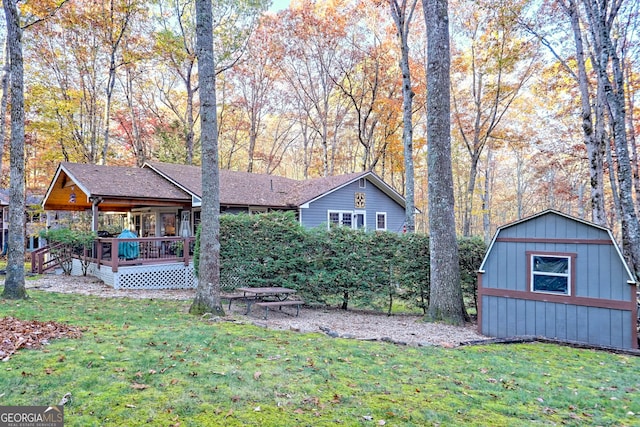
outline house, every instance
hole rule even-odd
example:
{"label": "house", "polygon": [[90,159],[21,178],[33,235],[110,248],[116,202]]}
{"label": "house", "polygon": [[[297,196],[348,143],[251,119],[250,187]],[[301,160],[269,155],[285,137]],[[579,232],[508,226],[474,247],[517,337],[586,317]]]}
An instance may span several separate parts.
{"label": "house", "polygon": [[[56,218],[63,218],[57,211],[73,211],[89,213],[92,228],[100,237],[92,251],[93,262],[87,271],[115,288],[187,288],[195,286],[189,251],[182,248],[191,247],[196,228],[200,222],[202,190],[200,167],[151,162],[142,167],[102,166],[90,164],[61,163],[56,170],[42,203],[44,210],[57,212],[49,215],[49,225],[55,226]],[[402,231],[404,223],[404,198],[371,171],[305,180],[296,180],[277,176],[220,170],[220,213],[256,213],[272,211],[294,211],[302,226],[311,227],[337,225],[356,229]],[[37,271],[42,271],[48,261],[46,251],[34,253],[32,264]],[[136,238],[114,238],[124,229],[136,232]],[[76,261],[72,274],[79,274],[81,267]]]}
{"label": "house", "polygon": [[[41,197],[29,194],[26,197],[26,210],[25,214],[26,218],[26,236],[25,249],[32,250],[38,248],[40,244],[38,235],[40,230],[44,228],[44,219],[40,207]],[[0,255],[5,256],[8,248],[9,216],[9,204],[10,198],[8,189],[0,189]]]}
{"label": "house", "polygon": [[[142,237],[192,235],[200,221],[201,197],[201,167],[151,162],[141,168],[68,163],[60,163],[45,196],[43,206],[46,211],[93,211],[93,230],[104,228],[99,212],[128,214],[122,228],[130,228]],[[311,227],[334,224],[371,230],[403,231],[405,199],[371,171],[305,180],[296,180],[277,176],[224,170],[220,170],[220,213],[256,213],[277,210],[294,210],[302,226]]]}
{"label": "house", "polygon": [[553,210],[549,210],[498,228],[478,272],[478,331],[484,335],[502,338],[511,337],[532,336],[618,348],[638,348],[637,318],[638,314],[636,299],[637,284],[609,229]]}

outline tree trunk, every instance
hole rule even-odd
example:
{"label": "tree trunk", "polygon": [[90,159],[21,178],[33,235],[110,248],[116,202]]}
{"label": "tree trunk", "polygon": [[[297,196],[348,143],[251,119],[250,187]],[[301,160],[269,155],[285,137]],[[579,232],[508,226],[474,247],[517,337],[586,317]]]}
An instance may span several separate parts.
{"label": "tree trunk", "polygon": [[448,0],[423,0],[423,8],[427,32],[427,136],[429,149],[428,160],[428,189],[430,240],[430,300],[428,316],[433,321],[443,321],[451,324],[460,325],[464,323],[465,317],[460,280],[459,259],[455,227],[453,182],[451,160],[450,109],[450,62],[448,4]]}
{"label": "tree trunk", "polygon": [[621,214],[622,244],[625,256],[636,276],[640,278],[640,224],[635,208],[633,197],[633,180],[627,141],[624,87],[624,79],[620,59],[614,47],[612,39],[613,26],[620,4],[616,2],[610,4],[592,0],[583,0],[596,50],[594,65],[599,82],[602,86],[607,103],[613,132],[613,138],[617,160],[617,175],[619,190]]}
{"label": "tree trunk", "polygon": [[25,192],[24,121],[23,63],[22,48],[22,34],[17,7],[13,0],[3,2],[7,26],[7,41],[9,46],[11,91],[11,132],[10,155],[10,189],[9,212],[8,260],[3,298],[13,299],[28,298],[25,287],[24,260],[25,234]]}
{"label": "tree trunk", "polygon": [[475,193],[476,183],[478,171],[478,167],[481,151],[479,150],[471,152],[471,160],[468,184],[465,196],[464,222],[463,225],[463,235],[468,237],[472,235],[471,229],[471,225],[473,214],[473,204]]}
{"label": "tree trunk", "polygon": [[9,92],[10,61],[10,56],[8,42],[7,40],[5,43],[5,63],[2,72],[1,83],[2,93],[0,101],[0,174],[2,171],[5,143],[5,120],[7,108]]}
{"label": "tree trunk", "polygon": [[405,174],[406,178],[405,183],[405,220],[406,232],[413,233],[415,229],[414,173],[413,148],[412,100],[414,93],[412,89],[411,76],[409,64],[409,51],[408,40],[410,25],[417,0],[411,0],[409,5],[407,5],[407,0],[403,0],[400,6],[396,0],[390,2],[392,15],[397,29],[401,47],[401,60],[400,64],[402,75],[403,109],[403,141]]}
{"label": "tree trunk", "polygon": [[[492,176],[493,174],[493,152],[492,147],[490,144],[487,149],[485,174],[484,179],[484,193],[481,198],[482,202],[483,220],[483,229],[484,239],[486,243],[489,243],[491,238],[491,194],[493,182]],[[517,196],[520,200],[520,193],[518,190],[521,186],[517,185]],[[522,179],[519,173],[517,176],[518,183]],[[519,199],[519,206],[521,203]]]}
{"label": "tree trunk", "polygon": [[195,91],[191,83],[191,67],[189,67],[189,72],[184,80],[187,94],[187,100],[185,116],[185,122],[186,126],[185,133],[185,149],[186,153],[185,158],[186,165],[192,165],[193,161],[194,141],[195,137],[194,126],[193,108],[194,102],[193,100]]}
{"label": "tree trunk", "polygon": [[[636,136],[634,123],[637,123],[635,115],[635,94],[629,93],[631,91],[627,91],[626,96],[627,104],[626,109],[627,127],[628,133],[629,147],[631,154],[631,162],[633,173],[633,185],[636,201],[640,201],[640,159],[638,155],[638,149],[636,141]],[[624,68],[625,74],[625,83],[626,87],[633,87],[634,72],[631,65],[627,64]]]}
{"label": "tree trunk", "polygon": [[[110,55],[109,70],[106,91],[106,97],[104,119],[104,136],[102,158],[102,165],[106,164],[108,152],[110,133],[110,119],[111,107],[116,78],[117,65],[116,62],[116,55],[120,44],[127,29],[132,10],[127,10],[125,17],[122,22],[122,26],[118,28],[113,28],[121,22],[116,23],[114,15],[114,2],[112,0],[110,6],[110,15],[108,20],[107,37],[111,47]],[[114,41],[113,33],[114,29],[118,31]]]}
{"label": "tree trunk", "polygon": [[210,313],[218,316],[224,314],[220,298],[220,246],[219,237],[220,231],[219,220],[220,210],[217,122],[215,82],[215,67],[213,51],[213,30],[212,5],[211,0],[196,0],[196,18],[197,52],[199,73],[201,134],[202,148],[202,186],[203,190],[201,219],[199,280],[195,298],[190,308],[189,313],[198,314]]}
{"label": "tree trunk", "polygon": [[576,61],[578,69],[578,81],[581,97],[582,128],[589,161],[591,192],[592,221],[602,226],[606,225],[606,216],[604,198],[604,143],[601,132],[594,132],[589,84],[585,62],[585,56],[582,37],[582,33],[579,21],[579,13],[575,0],[568,0],[568,5],[564,6],[569,16],[574,36],[574,41],[576,48]]}

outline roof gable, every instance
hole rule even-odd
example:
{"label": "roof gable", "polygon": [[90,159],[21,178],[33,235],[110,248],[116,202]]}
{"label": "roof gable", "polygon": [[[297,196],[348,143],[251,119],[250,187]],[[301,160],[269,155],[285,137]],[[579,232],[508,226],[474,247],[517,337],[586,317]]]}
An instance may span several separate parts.
{"label": "roof gable", "polygon": [[[496,242],[500,238],[522,239],[533,240],[538,239],[542,241],[547,240],[561,239],[578,243],[587,244],[589,240],[608,240],[615,247],[619,260],[624,266],[630,283],[634,284],[635,280],[610,230],[605,227],[596,224],[555,210],[549,209],[505,225],[498,228],[488,248],[479,270],[482,272]],[[556,220],[553,227],[538,227],[535,223],[542,223],[550,218]],[[526,230],[519,233],[519,229]]]}
{"label": "roof gable", "polygon": [[[43,201],[44,209],[53,210],[86,209],[91,207],[91,201],[101,197],[101,209],[134,207],[141,204],[160,205],[167,203],[196,204],[200,202],[202,195],[201,167],[157,162],[147,162],[142,168],[136,167],[112,166],[63,162],[58,167]],[[220,170],[220,205],[269,207],[281,209],[295,209],[333,192],[362,178],[367,180],[404,208],[404,198],[371,171],[304,180],[298,180],[272,175],[224,170]],[[76,203],[69,204],[72,193]]]}
{"label": "roof gable", "polygon": [[[310,179],[306,180],[298,180],[272,175],[233,171],[221,169],[219,173],[220,181],[220,204],[225,205],[258,206],[285,208],[293,208],[298,207],[339,189],[351,183],[360,178],[365,177],[398,203],[404,206],[404,199],[372,172],[364,172]],[[200,166],[192,166],[154,162],[147,162],[144,166],[152,169],[192,195],[197,198],[202,198],[201,170]]]}
{"label": "roof gable", "polygon": [[76,209],[85,209],[91,206],[91,198],[102,198],[106,206],[114,200],[119,200],[118,204],[124,204],[130,207],[134,200],[143,201],[165,201],[190,202],[189,196],[181,189],[173,185],[169,185],[165,179],[151,170],[137,167],[110,166],[64,162],[59,165],[42,203],[46,210],[64,210],[70,207],[68,202],[71,193],[84,193],[76,195],[76,202],[72,207]]}
{"label": "roof gable", "polygon": [[609,230],[606,228],[579,218],[573,217],[554,210],[547,210],[537,214],[503,226],[498,229],[501,237],[518,237],[524,232],[528,238],[597,239],[610,239]]}

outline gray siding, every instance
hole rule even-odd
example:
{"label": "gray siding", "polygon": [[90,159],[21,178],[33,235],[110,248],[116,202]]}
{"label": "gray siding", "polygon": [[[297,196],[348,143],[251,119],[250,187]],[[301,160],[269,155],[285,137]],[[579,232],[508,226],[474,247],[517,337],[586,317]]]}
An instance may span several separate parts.
{"label": "gray siding", "polygon": [[521,242],[501,242],[500,238],[524,238],[528,239],[543,238],[611,240],[605,231],[574,221],[552,215],[548,215],[501,230],[484,263],[483,287],[523,291],[527,291],[527,251],[551,252],[576,254],[575,263],[575,296],[630,301],[631,296],[627,282],[627,272],[614,245],[610,244]]}
{"label": "gray siding", "polygon": [[629,348],[631,341],[631,312],[627,311],[594,307],[586,307],[568,304],[556,304],[547,302],[489,296],[482,296],[482,307],[486,314],[482,318],[481,333],[488,336],[503,338],[521,336],[538,336],[566,341],[582,342],[599,345],[621,348]]}
{"label": "gray siding", "polygon": [[[387,231],[400,232],[404,224],[404,208],[388,196],[368,180],[365,189],[359,188],[359,183],[356,181],[316,200],[309,204],[309,207],[300,210],[300,216],[302,225],[309,228],[317,227],[322,225],[326,226],[328,217],[328,211],[366,211],[366,226],[367,230],[376,230],[376,213],[381,212],[386,212],[387,216]],[[365,209],[355,209],[355,192],[364,192],[366,196],[366,200]]]}

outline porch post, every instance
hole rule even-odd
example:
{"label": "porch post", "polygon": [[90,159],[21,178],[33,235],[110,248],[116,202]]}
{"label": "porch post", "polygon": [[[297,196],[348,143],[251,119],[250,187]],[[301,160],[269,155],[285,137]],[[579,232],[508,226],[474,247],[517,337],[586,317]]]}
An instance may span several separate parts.
{"label": "porch post", "polygon": [[91,231],[97,232],[98,230],[99,209],[98,205],[104,200],[100,197],[90,197],[90,201],[92,202],[92,229]]}

